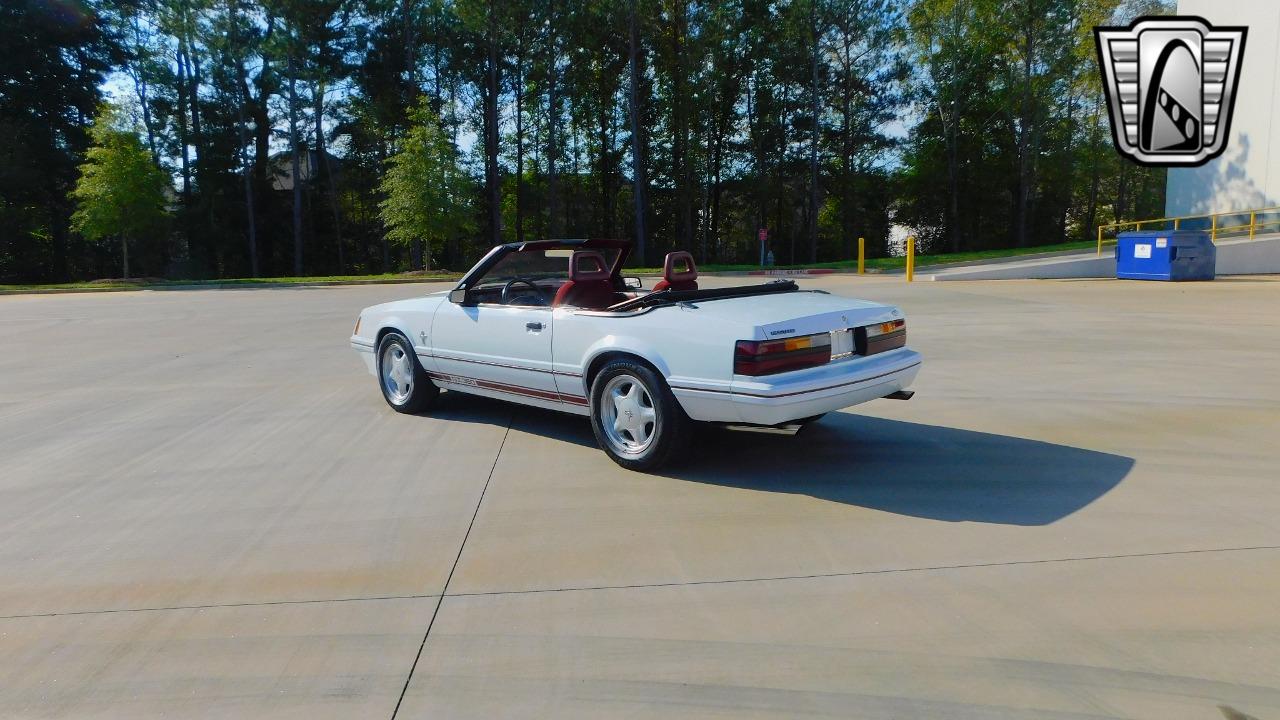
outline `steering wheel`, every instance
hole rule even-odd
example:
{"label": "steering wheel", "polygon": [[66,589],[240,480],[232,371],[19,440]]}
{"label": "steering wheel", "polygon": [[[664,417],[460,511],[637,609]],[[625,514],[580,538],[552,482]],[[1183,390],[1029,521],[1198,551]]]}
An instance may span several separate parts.
{"label": "steering wheel", "polygon": [[[522,278],[513,278],[506,283],[503,288],[500,297],[500,303],[506,305],[513,299],[511,290],[515,285],[520,284],[529,286],[534,292],[534,296],[538,301],[537,305],[545,305],[546,301],[539,287],[533,281]],[[516,297],[526,297],[524,294]]]}

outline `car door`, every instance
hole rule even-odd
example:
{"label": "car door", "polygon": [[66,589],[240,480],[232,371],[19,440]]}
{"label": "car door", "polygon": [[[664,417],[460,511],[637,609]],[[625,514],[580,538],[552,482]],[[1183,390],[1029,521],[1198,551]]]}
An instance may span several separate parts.
{"label": "car door", "polygon": [[547,307],[488,304],[464,305],[446,301],[437,310],[433,323],[431,350],[437,371],[445,383],[488,390],[504,394],[541,400],[558,401],[552,368],[552,309]]}

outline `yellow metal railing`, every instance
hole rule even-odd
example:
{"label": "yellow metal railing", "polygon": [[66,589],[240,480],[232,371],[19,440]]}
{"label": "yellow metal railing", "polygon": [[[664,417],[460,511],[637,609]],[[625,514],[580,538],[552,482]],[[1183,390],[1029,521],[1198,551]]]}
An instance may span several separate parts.
{"label": "yellow metal railing", "polygon": [[[1212,241],[1216,242],[1221,237],[1247,235],[1251,241],[1260,232],[1265,232],[1272,227],[1280,231],[1280,206],[1259,209],[1235,211],[1112,223],[1099,226],[1097,230],[1097,255],[1101,256],[1105,233],[1110,233],[1112,243],[1120,231],[1149,229],[1156,230],[1170,230],[1188,229],[1183,226],[1189,221],[1196,222],[1208,222],[1205,227],[1196,229],[1209,230]],[[1223,224],[1222,219],[1243,218],[1248,215],[1249,222],[1244,224]],[[1267,216],[1276,216],[1268,221]]]}

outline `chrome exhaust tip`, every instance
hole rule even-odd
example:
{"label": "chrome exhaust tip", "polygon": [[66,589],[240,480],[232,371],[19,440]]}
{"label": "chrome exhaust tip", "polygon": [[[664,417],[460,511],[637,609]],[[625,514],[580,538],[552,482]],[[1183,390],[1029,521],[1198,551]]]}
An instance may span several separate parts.
{"label": "chrome exhaust tip", "polygon": [[804,426],[798,423],[786,423],[778,425],[767,426],[763,425],[739,424],[724,423],[719,425],[724,429],[734,431],[793,436]]}

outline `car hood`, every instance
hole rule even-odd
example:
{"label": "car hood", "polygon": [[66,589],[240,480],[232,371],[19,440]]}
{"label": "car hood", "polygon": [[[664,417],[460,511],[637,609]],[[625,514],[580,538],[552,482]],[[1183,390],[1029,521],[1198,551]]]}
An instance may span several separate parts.
{"label": "car hood", "polygon": [[754,340],[801,335],[872,324],[902,317],[901,311],[890,305],[810,291],[798,291],[785,293],[693,302],[699,314],[722,322],[749,326],[754,330]]}
{"label": "car hood", "polygon": [[[434,307],[447,297],[449,290],[429,293],[419,296],[382,303],[364,308],[362,313],[387,312],[392,312],[403,309]],[[424,301],[429,301],[424,305]]]}

